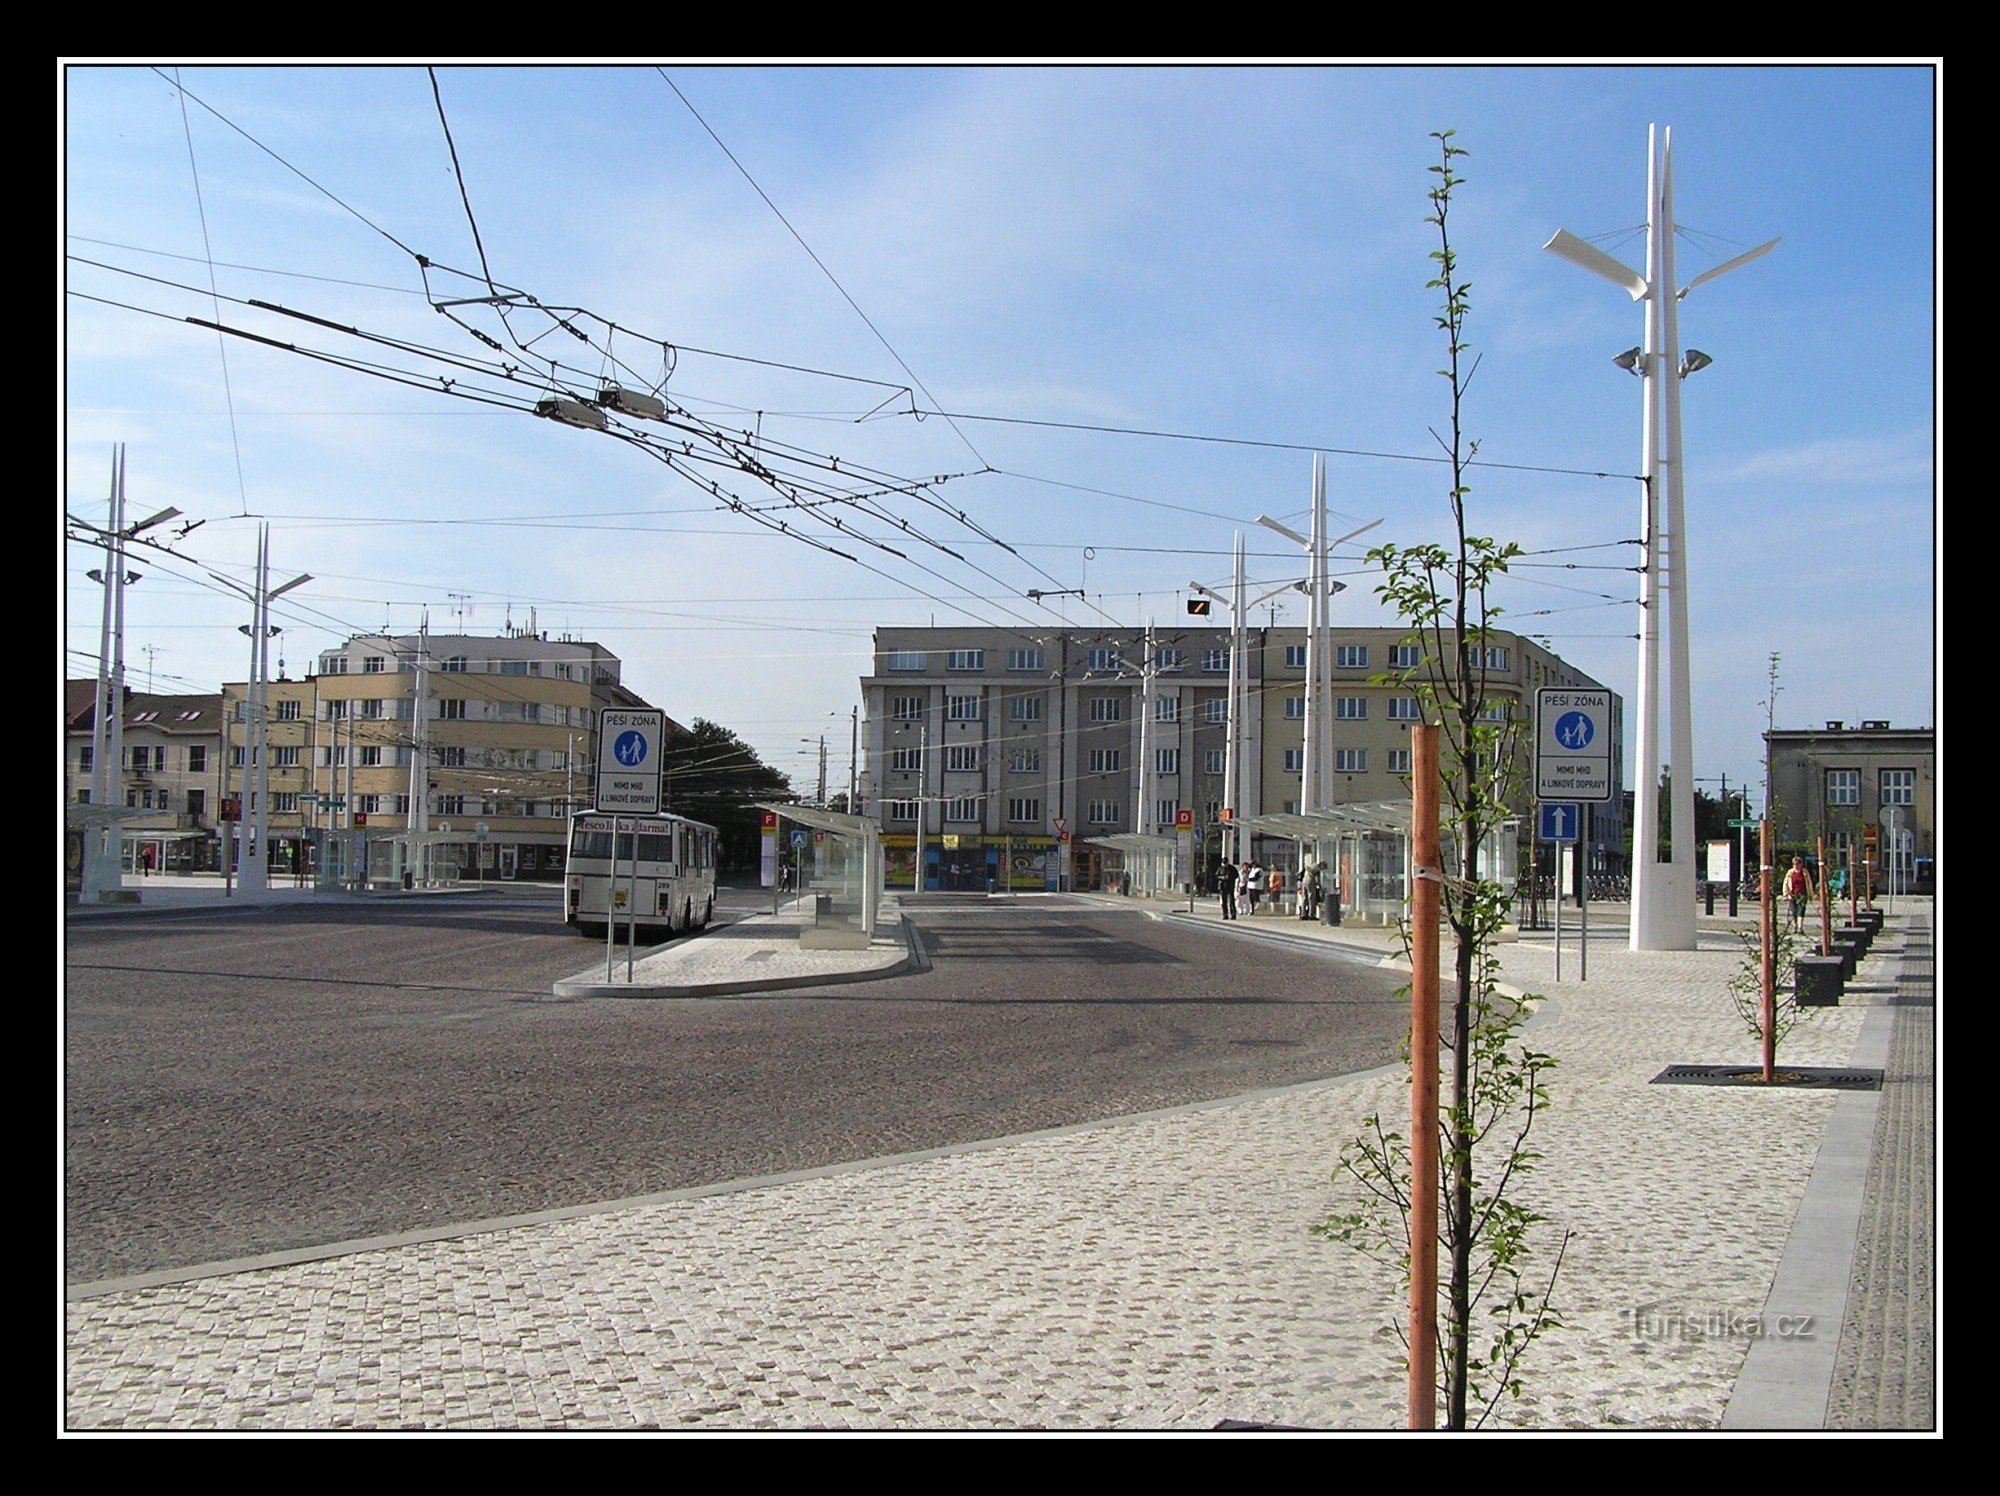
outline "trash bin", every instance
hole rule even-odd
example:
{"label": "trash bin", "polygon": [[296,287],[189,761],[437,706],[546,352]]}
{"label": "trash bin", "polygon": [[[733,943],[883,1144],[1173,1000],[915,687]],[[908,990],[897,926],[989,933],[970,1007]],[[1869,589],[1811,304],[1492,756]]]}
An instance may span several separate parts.
{"label": "trash bin", "polygon": [[1322,918],[1328,926],[1338,926],[1342,925],[1341,891],[1338,883],[1330,883],[1327,888],[1322,910]]}
{"label": "trash bin", "polygon": [[409,869],[405,869],[402,874],[402,888],[407,891],[414,889],[414,876],[413,871]]}

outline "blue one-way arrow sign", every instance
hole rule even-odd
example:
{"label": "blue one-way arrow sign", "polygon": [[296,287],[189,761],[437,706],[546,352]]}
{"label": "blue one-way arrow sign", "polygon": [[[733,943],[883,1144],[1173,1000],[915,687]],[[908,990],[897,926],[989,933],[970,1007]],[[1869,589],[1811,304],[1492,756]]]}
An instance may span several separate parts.
{"label": "blue one-way arrow sign", "polygon": [[1540,818],[1540,840],[1548,842],[1573,842],[1579,840],[1580,808],[1577,804],[1544,802],[1539,805]]}

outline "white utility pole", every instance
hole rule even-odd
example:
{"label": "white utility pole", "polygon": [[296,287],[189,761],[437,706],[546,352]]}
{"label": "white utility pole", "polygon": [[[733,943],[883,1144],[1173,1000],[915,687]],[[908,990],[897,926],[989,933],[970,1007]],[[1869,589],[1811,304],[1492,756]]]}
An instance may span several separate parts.
{"label": "white utility pole", "polygon": [[[1678,303],[1694,287],[1766,254],[1780,241],[1774,239],[1703,273],[1677,290],[1675,277],[1671,129],[1649,128],[1646,272],[1642,275],[1566,230],[1558,230],[1544,248],[1618,285],[1646,308],[1642,345],[1614,360],[1644,380],[1642,447],[1644,564],[1642,568],[1640,650],[1637,715],[1640,760],[1635,787],[1631,949],[1635,951],[1695,949],[1695,843],[1684,475],[1680,381],[1711,361],[1693,349],[1682,359],[1678,339]],[[1660,637],[1663,605],[1669,645],[1669,756],[1663,766],[1660,748]],[[1668,861],[1659,861],[1658,784],[1664,766],[1672,775]]]}
{"label": "white utility pole", "polygon": [[[116,792],[122,787],[122,773],[114,761],[122,746],[122,674],[113,667],[113,629],[122,618],[123,555],[124,447],[114,446],[107,519],[99,661],[93,711],[91,805],[112,811]],[[121,828],[114,814],[100,825],[87,825],[84,834],[84,862],[79,902],[102,903],[105,893],[122,887]]]}
{"label": "white utility pole", "polygon": [[421,615],[413,685],[412,732],[412,752],[410,768],[409,812],[406,818],[406,860],[415,859],[418,865],[411,870],[421,882],[429,873],[427,844],[420,839],[429,830],[428,813],[429,766],[428,761],[428,608]]}
{"label": "white utility pole", "polygon": [[[1310,535],[1302,536],[1274,519],[1260,515],[1256,523],[1283,535],[1306,548],[1307,574],[1304,586],[1308,601],[1300,811],[1308,816],[1327,808],[1333,796],[1333,669],[1330,636],[1331,600],[1345,586],[1331,579],[1330,551],[1382,523],[1375,520],[1334,540],[1328,541],[1324,455],[1315,453],[1313,461]],[[1308,858],[1307,845],[1301,841],[1301,862]],[[1310,855],[1318,857],[1317,841]]]}

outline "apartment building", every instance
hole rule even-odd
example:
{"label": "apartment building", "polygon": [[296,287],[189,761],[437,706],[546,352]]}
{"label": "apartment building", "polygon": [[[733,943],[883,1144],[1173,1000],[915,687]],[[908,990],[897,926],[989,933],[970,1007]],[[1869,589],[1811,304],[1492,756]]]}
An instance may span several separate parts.
{"label": "apartment building", "polygon": [[[123,820],[122,856],[126,873],[202,871],[219,867],[215,831],[221,768],[221,697],[215,693],[164,695],[128,689],[123,692],[121,761],[114,774],[114,802],[136,813]],[[72,680],[65,682],[64,801],[73,804],[90,804],[95,777],[94,744],[96,680]],[[73,831],[66,839],[66,868],[72,879],[81,873],[82,833]]]}
{"label": "apartment building", "polygon": [[1933,728],[1898,728],[1879,718],[1851,726],[1840,720],[1827,721],[1818,729],[1776,729],[1765,734],[1770,775],[1769,808],[1774,848],[1781,860],[1796,852],[1815,856],[1823,838],[1831,865],[1846,867],[1851,847],[1860,855],[1872,841],[1877,850],[1878,877],[1899,891],[1932,891],[1936,852],[1936,789],[1935,734]]}
{"label": "apartment building", "polygon": [[[1186,811],[1202,844],[1214,851],[1226,799],[1230,630],[1193,627],[1146,630],[1054,630],[1041,634],[979,628],[887,628],[876,631],[872,673],[862,679],[867,807],[881,824],[890,886],[912,886],[920,841],[929,888],[1096,886],[1110,864],[1108,837],[1171,835]],[[1395,629],[1334,629],[1331,635],[1334,687],[1329,707],[1334,772],[1324,802],[1336,806],[1408,799],[1409,728],[1418,718],[1415,694],[1383,679],[1422,665]],[[1239,744],[1242,805],[1229,807],[1235,819],[1298,811],[1304,759],[1306,640],[1303,628],[1246,630],[1246,709]],[[1602,687],[1531,639],[1497,632],[1482,648],[1497,708],[1526,722],[1539,686]],[[1594,818],[1595,865],[1623,862],[1624,801],[1618,796]],[[1248,849],[1277,862],[1290,856],[1282,837]],[[1612,743],[1622,744],[1620,702],[1613,696]],[[1623,782],[1622,748],[1614,746],[1614,780]]]}
{"label": "apartment building", "polygon": [[[275,680],[266,686],[267,822],[273,875],[305,868],[311,845],[325,845],[343,869],[364,867],[377,879],[396,863],[391,848],[411,829],[428,831],[443,876],[554,879],[561,875],[568,813],[592,794],[597,715],[604,709],[646,706],[620,683],[620,660],[598,644],[528,629],[491,636],[459,634],[359,635],[319,656],[316,673],[301,681]],[[227,739],[224,767],[248,825],[258,809],[245,773],[253,768],[242,682],[223,686]]]}

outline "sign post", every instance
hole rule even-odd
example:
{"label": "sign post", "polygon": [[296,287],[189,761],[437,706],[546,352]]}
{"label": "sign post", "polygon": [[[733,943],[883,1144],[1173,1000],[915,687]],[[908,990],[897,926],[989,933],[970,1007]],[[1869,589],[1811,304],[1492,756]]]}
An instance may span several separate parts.
{"label": "sign post", "polygon": [[[614,896],[617,871],[618,815],[655,816],[661,811],[662,755],[665,714],[659,710],[606,709],[601,713],[597,746],[596,809],[613,815],[612,859],[607,892],[607,981],[610,977]],[[636,942],[636,885],[637,825],[635,821],[626,911],[628,926],[628,981]]]}

